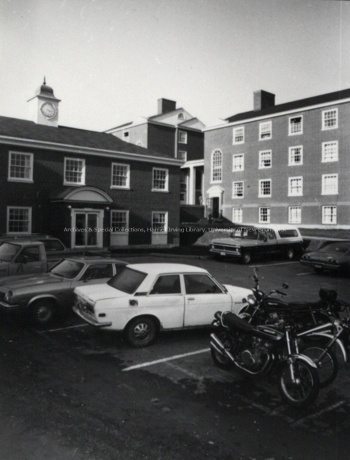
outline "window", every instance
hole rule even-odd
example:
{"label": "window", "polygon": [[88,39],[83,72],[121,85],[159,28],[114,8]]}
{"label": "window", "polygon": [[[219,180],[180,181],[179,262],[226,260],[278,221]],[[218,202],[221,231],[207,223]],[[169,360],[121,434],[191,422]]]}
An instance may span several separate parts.
{"label": "window", "polygon": [[183,144],[187,144],[187,132],[183,131],[180,130],[178,136],[178,142]]}
{"label": "window", "polygon": [[7,207],[7,233],[24,233],[26,234],[31,233],[31,228],[32,212],[31,208],[27,207]]}
{"label": "window", "polygon": [[233,157],[233,166],[232,171],[243,171],[244,169],[244,154],[234,154]]}
{"label": "window", "polygon": [[158,278],[153,287],[150,293],[151,295],[164,294],[181,294],[181,287],[179,275],[163,275]]}
{"label": "window", "polygon": [[300,165],[304,164],[303,163],[303,147],[301,146],[292,146],[294,147],[289,147],[289,166]]}
{"label": "window", "polygon": [[259,180],[259,197],[271,197],[271,179],[265,179],[263,180]]}
{"label": "window", "polygon": [[235,223],[242,223],[243,221],[243,212],[242,208],[233,208],[232,211],[232,221]]}
{"label": "window", "polygon": [[302,134],[303,132],[303,117],[301,116],[297,116],[289,118],[289,135],[293,135]]}
{"label": "window", "polygon": [[259,125],[259,140],[271,139],[272,137],[272,125],[271,121],[267,122],[261,123]]}
{"label": "window", "polygon": [[153,172],[152,189],[154,191],[168,191],[168,169],[153,168]]}
{"label": "window", "polygon": [[266,150],[268,151],[260,151],[259,154],[259,169],[271,168],[272,164],[272,151],[270,150]]}
{"label": "window", "polygon": [[322,206],[322,223],[325,224],[336,224],[337,222],[337,207],[335,206]]}
{"label": "window", "polygon": [[322,130],[326,130],[339,128],[338,127],[338,109],[330,109],[332,110],[323,111],[322,114]]}
{"label": "window", "polygon": [[302,196],[303,194],[303,178],[301,177],[291,177],[289,178],[288,191],[288,196]]}
{"label": "window", "polygon": [[129,136],[129,132],[128,131],[124,131],[123,134],[124,139],[127,141],[128,141]]}
{"label": "window", "polygon": [[242,181],[236,181],[232,183],[232,198],[243,198],[244,196],[244,182]]}
{"label": "window", "polygon": [[322,195],[334,195],[338,194],[338,174],[324,174],[326,175],[322,175]]}
{"label": "window", "polygon": [[244,138],[244,127],[241,127],[237,128],[233,128],[233,144],[240,144],[244,143],[245,139]]}
{"label": "window", "polygon": [[265,207],[261,207],[260,209],[259,207],[259,223],[270,223],[270,208]]}
{"label": "window", "polygon": [[288,209],[288,222],[291,224],[299,224],[302,222],[301,217],[301,206],[290,206]]}
{"label": "window", "polygon": [[322,145],[322,162],[331,162],[338,161],[338,141],[332,141],[330,142],[323,142]]}
{"label": "window", "polygon": [[64,185],[85,185],[85,160],[72,158],[64,158]]}
{"label": "window", "polygon": [[178,114],[178,120],[184,120],[184,115],[182,112]]}
{"label": "window", "polygon": [[219,150],[215,150],[212,154],[212,182],[220,182],[222,179],[222,152]]}
{"label": "window", "polygon": [[22,153],[16,152],[9,152],[8,180],[15,181],[33,182],[33,154]]}
{"label": "window", "polygon": [[187,161],[187,151],[179,150],[177,156],[178,159],[183,161]]}
{"label": "window", "polygon": [[155,233],[167,233],[167,212],[152,212],[152,232]]}
{"label": "window", "polygon": [[200,274],[193,274],[189,275],[184,275],[186,294],[220,294],[223,292],[219,287],[209,276]]}
{"label": "window", "polygon": [[119,210],[112,210],[111,213],[111,227],[113,232],[124,233],[128,232],[129,226],[129,211]]}
{"label": "window", "polygon": [[112,163],[112,171],[111,184],[111,188],[129,188],[130,186],[130,166],[125,164]]}
{"label": "window", "polygon": [[111,263],[107,263],[103,264],[94,264],[89,266],[84,273],[81,279],[86,281],[87,280],[98,279],[111,278],[113,275],[113,267]]}

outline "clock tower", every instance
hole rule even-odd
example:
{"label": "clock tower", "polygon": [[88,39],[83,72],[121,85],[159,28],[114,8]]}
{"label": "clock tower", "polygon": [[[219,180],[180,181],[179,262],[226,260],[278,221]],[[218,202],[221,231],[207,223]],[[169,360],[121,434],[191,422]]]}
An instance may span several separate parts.
{"label": "clock tower", "polygon": [[28,101],[30,103],[32,114],[32,119],[35,123],[48,126],[58,127],[58,107],[60,100],[55,97],[54,93],[52,88],[46,85],[46,81],[44,76],[43,84],[37,89],[35,96]]}

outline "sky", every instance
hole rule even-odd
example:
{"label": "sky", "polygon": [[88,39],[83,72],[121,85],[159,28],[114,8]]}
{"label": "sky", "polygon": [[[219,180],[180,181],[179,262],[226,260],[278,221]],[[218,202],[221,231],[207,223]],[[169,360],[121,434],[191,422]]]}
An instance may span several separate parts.
{"label": "sky", "polygon": [[350,1],[324,0],[0,0],[0,115],[29,120],[29,101],[45,79],[60,102],[59,125],[102,131],[139,118],[156,115],[158,98],[169,98],[210,127],[221,123],[224,118],[253,109],[253,92],[262,89],[276,94],[276,104],[344,89],[350,87]]}

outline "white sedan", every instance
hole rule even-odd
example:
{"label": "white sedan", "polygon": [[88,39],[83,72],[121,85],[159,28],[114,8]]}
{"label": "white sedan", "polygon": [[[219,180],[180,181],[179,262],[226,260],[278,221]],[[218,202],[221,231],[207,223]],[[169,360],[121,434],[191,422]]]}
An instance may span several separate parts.
{"label": "white sedan", "polygon": [[82,318],[90,324],[111,330],[124,331],[128,343],[135,347],[145,347],[154,342],[161,330],[180,329],[208,326],[213,322],[215,312],[219,310],[239,313],[246,304],[242,299],[252,293],[249,289],[228,285],[222,285],[218,282],[204,269],[184,264],[154,263],[147,264],[130,264],[125,267],[105,284],[79,287],[75,289],[75,302],[74,311]]}

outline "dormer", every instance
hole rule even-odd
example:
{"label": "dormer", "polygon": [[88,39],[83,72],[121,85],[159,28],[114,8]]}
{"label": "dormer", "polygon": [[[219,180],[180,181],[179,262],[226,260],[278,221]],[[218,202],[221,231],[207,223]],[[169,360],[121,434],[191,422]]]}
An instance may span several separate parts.
{"label": "dormer", "polygon": [[37,90],[35,96],[27,101],[30,103],[32,115],[32,119],[35,123],[47,126],[58,127],[58,121],[59,107],[58,107],[60,100],[55,97],[54,94],[53,89],[46,84],[45,77],[43,83]]}

